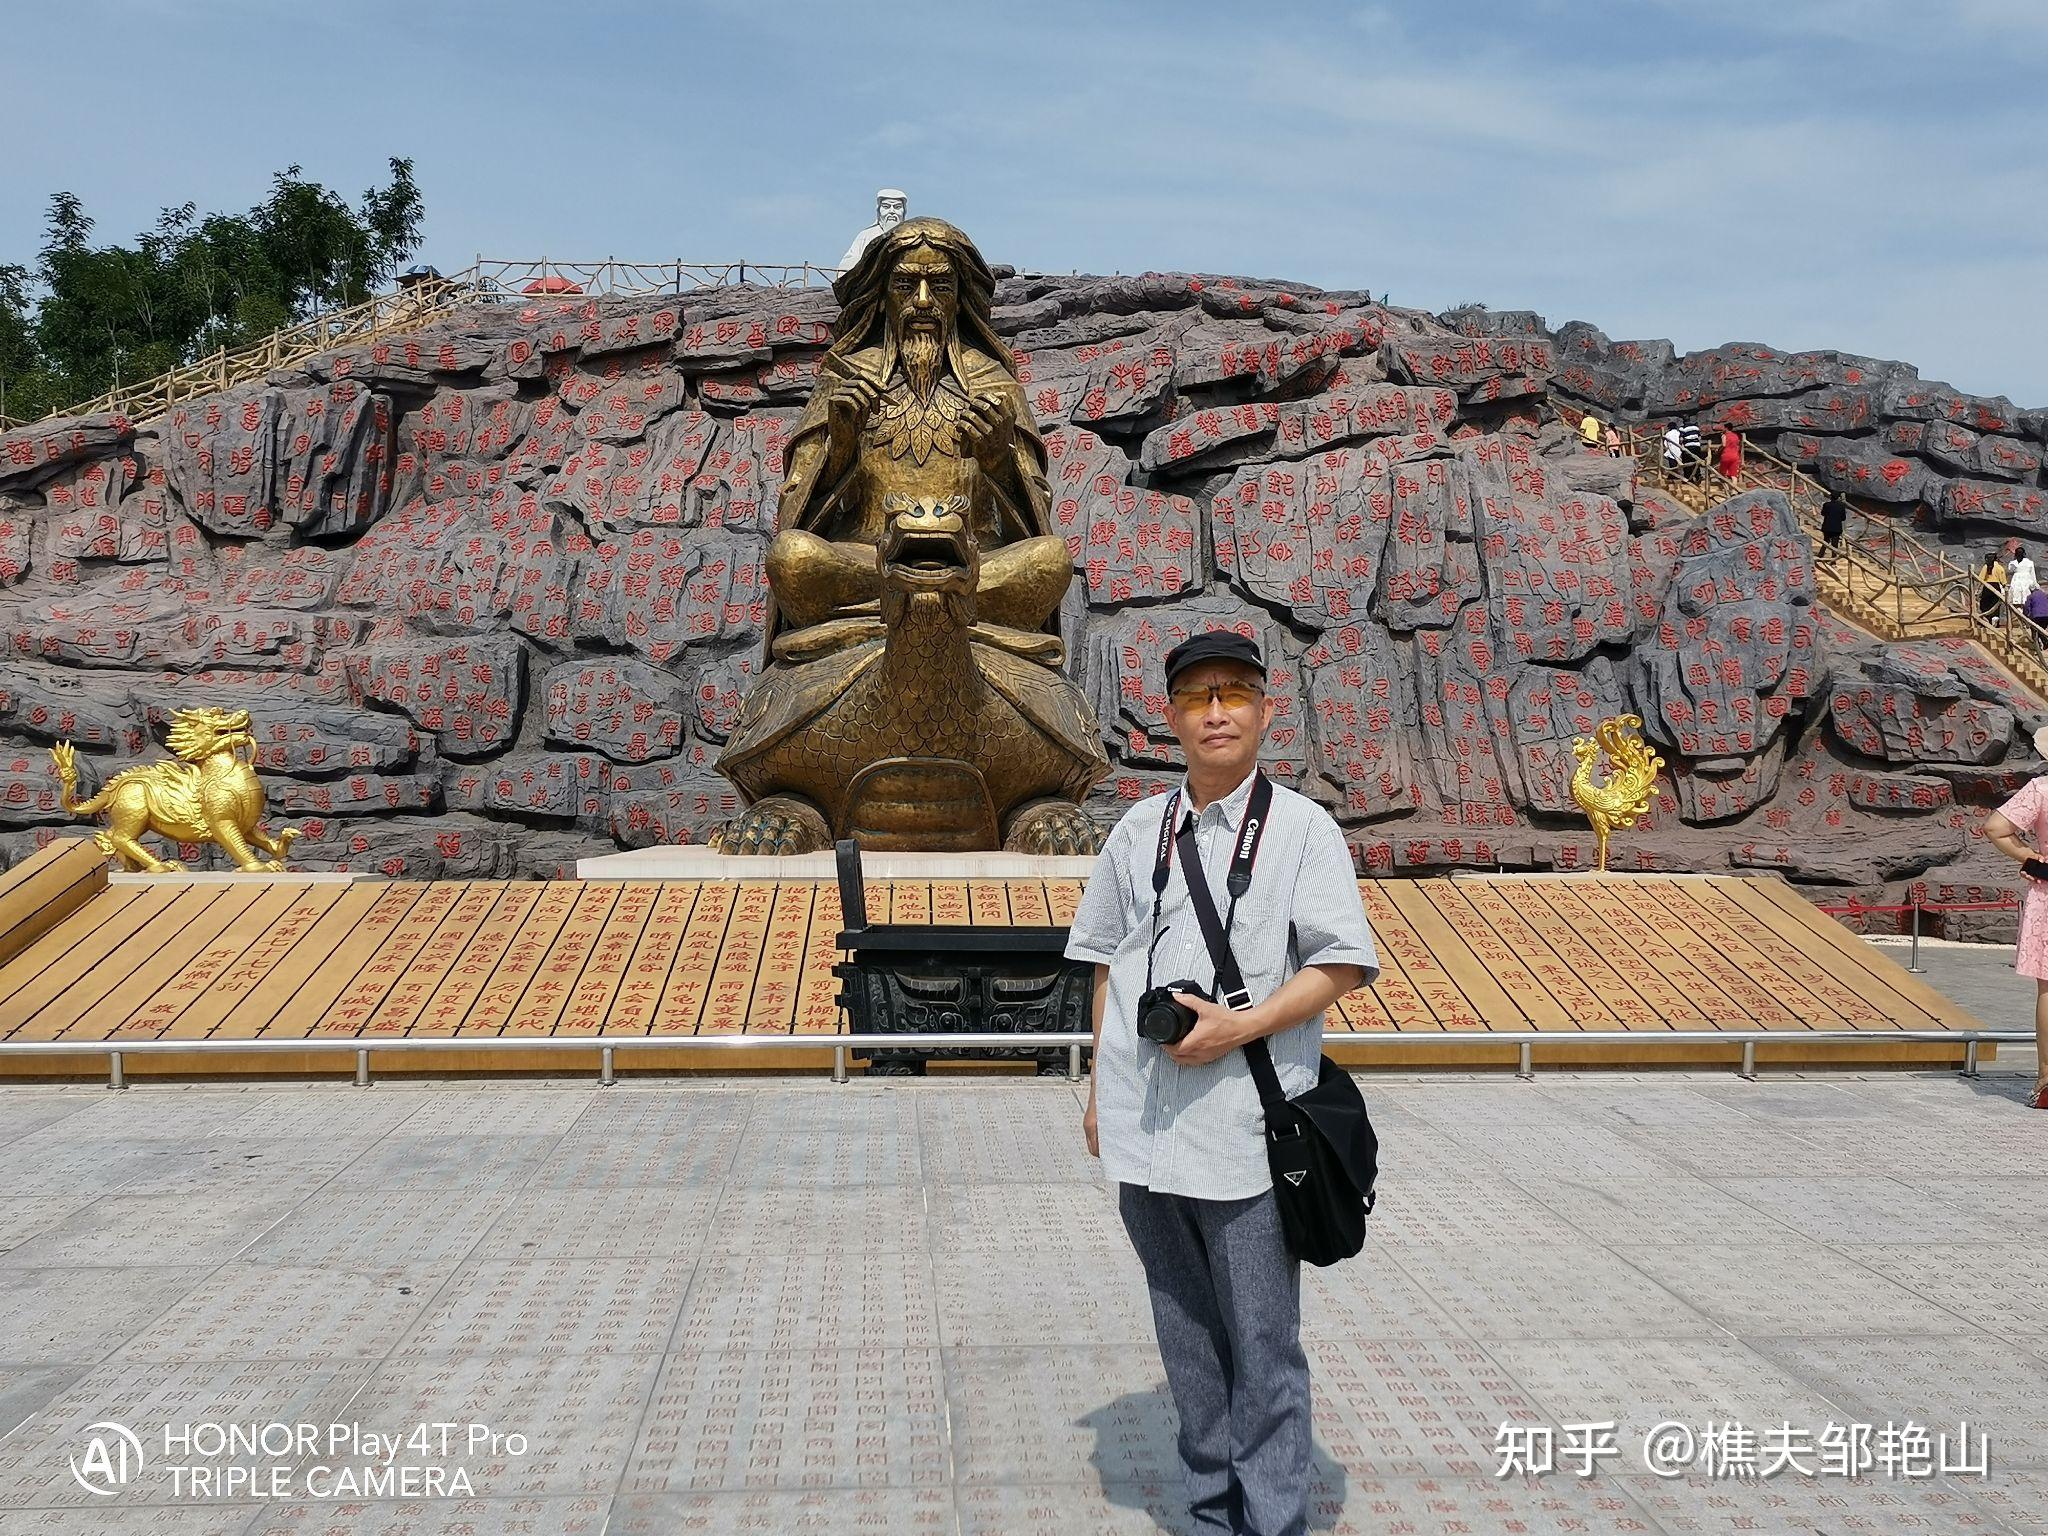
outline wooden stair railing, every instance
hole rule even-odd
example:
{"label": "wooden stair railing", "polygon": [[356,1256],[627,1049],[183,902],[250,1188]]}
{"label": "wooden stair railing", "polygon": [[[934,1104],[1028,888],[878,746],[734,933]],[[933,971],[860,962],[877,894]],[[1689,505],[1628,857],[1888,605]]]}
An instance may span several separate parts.
{"label": "wooden stair railing", "polygon": [[[1885,639],[1962,636],[1976,643],[2034,694],[2048,701],[2048,629],[2027,618],[2001,596],[1987,611],[1978,601],[1985,588],[1974,573],[1899,526],[1896,519],[1874,515],[1850,503],[1841,542],[1830,544],[1821,534],[1821,509],[1827,491],[1797,466],[1744,440],[1742,471],[1732,480],[1720,474],[1711,457],[1672,468],[1664,462],[1661,432],[1647,425],[1614,423],[1626,453],[1637,462],[1638,479],[1695,512],[1705,512],[1738,494],[1772,488],[1784,493],[1802,530],[1814,539],[1816,589],[1833,610]],[[1576,436],[1583,411],[1558,403],[1553,408]]]}
{"label": "wooden stair railing", "polygon": [[122,416],[137,426],[163,416],[179,403],[254,381],[327,351],[419,328],[430,321],[477,300],[477,290],[466,277],[427,279],[362,303],[322,313],[282,329],[249,346],[231,352],[224,349],[156,377],[121,386],[42,419],[105,414]]}
{"label": "wooden stair railing", "polygon": [[[430,276],[358,304],[317,314],[233,352],[224,349],[156,377],[119,386],[95,398],[49,414],[44,420],[99,414],[121,415],[137,425],[162,417],[177,403],[245,384],[329,350],[419,329],[432,320],[469,305],[606,295],[680,292],[745,283],[777,287],[811,287],[830,283],[837,272],[810,264],[728,262],[708,263],[663,263],[507,261],[482,258],[453,277]],[[568,286],[534,294],[525,291],[528,285],[556,280]],[[30,421],[0,416],[0,431],[31,425]]]}

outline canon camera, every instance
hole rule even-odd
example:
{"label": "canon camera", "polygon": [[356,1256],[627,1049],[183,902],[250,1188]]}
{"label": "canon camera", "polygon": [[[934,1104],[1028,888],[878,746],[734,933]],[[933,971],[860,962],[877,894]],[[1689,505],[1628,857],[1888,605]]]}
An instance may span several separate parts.
{"label": "canon camera", "polygon": [[1177,1044],[1194,1026],[1197,1016],[1193,1009],[1175,998],[1176,992],[1211,1000],[1208,993],[1191,980],[1181,980],[1150,988],[1139,999],[1137,1029],[1141,1037],[1163,1045]]}

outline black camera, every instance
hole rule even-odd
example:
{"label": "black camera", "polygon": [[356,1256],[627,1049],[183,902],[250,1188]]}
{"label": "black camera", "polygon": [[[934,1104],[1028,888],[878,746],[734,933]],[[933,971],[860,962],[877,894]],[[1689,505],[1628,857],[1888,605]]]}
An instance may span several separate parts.
{"label": "black camera", "polygon": [[1197,1021],[1193,1008],[1176,1000],[1173,994],[1177,992],[1211,1000],[1206,992],[1192,981],[1182,980],[1151,988],[1139,998],[1137,1029],[1141,1037],[1163,1045],[1176,1044],[1187,1035]]}

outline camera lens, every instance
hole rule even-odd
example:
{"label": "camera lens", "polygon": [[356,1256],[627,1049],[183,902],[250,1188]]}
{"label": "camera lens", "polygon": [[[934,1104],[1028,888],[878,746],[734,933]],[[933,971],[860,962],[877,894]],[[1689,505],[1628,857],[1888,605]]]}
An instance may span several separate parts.
{"label": "camera lens", "polygon": [[1196,995],[1203,995],[1193,983],[1184,981],[1155,988],[1142,995],[1139,1004],[1137,1028],[1142,1037],[1161,1044],[1173,1044],[1185,1037],[1195,1022],[1194,1010],[1174,998],[1175,991]]}

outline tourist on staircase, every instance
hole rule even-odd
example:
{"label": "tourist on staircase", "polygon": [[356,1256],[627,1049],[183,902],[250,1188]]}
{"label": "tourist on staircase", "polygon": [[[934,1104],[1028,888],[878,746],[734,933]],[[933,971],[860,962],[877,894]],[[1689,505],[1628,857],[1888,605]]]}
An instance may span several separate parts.
{"label": "tourist on staircase", "polygon": [[1832,548],[1839,549],[1849,507],[1840,492],[1831,490],[1821,506],[1821,525],[1824,542]]}
{"label": "tourist on staircase", "polygon": [[1675,420],[1668,424],[1662,436],[1662,452],[1664,468],[1675,475],[1680,469],[1683,458],[1683,440],[1679,423]]}
{"label": "tourist on staircase", "polygon": [[1608,455],[1621,458],[1625,452],[1623,439],[1614,423],[1610,421],[1605,427],[1604,436],[1604,444]]}
{"label": "tourist on staircase", "polygon": [[1732,426],[1724,426],[1721,433],[1717,469],[1722,477],[1732,483],[1739,483],[1742,471],[1742,444],[1739,432]]}
{"label": "tourist on staircase", "polygon": [[2018,861],[2026,880],[2015,959],[2016,971],[2037,981],[2035,1020],[2037,1055],[2037,1080],[2030,1102],[2035,1109],[2048,1109],[2048,863],[2032,845],[2048,827],[2048,774],[2034,777],[1986,820],[1984,837],[2001,852]]}
{"label": "tourist on staircase", "polygon": [[[1978,613],[1985,618],[1995,618],[2001,605],[2006,601],[2007,573],[1999,553],[1987,552],[1977,574],[1981,589],[1978,595]],[[2011,547],[2009,543],[2001,553],[2009,554]]]}
{"label": "tourist on staircase", "polygon": [[2013,607],[2024,611],[2027,599],[2039,586],[2035,565],[2022,546],[2015,545],[2007,569],[2007,600]]}
{"label": "tourist on staircase", "polygon": [[2044,633],[2048,633],[2048,588],[2037,586],[2028,594],[2021,611],[2035,628],[2030,637],[2038,648],[2042,645]]}
{"label": "tourist on staircase", "polygon": [[1578,429],[1584,447],[1587,451],[1596,452],[1601,449],[1603,441],[1602,425],[1595,415],[1589,410],[1582,415]]}
{"label": "tourist on staircase", "polygon": [[1683,458],[1688,476],[1696,482],[1702,481],[1705,462],[1702,431],[1695,419],[1687,418],[1681,426]]}

